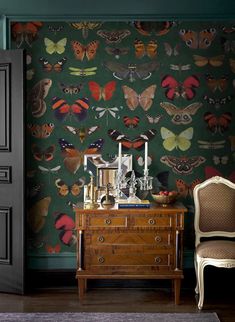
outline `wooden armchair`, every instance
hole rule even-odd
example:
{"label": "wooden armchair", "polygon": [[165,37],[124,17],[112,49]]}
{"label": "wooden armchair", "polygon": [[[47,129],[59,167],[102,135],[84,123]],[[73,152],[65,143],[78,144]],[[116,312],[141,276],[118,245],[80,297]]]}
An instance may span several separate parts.
{"label": "wooden armchair", "polygon": [[194,260],[197,282],[195,291],[199,295],[198,308],[202,310],[204,299],[204,270],[205,266],[210,265],[218,267],[230,268],[235,267],[235,241],[231,239],[235,237],[235,184],[224,178],[217,176],[215,176],[197,185],[194,189],[193,194],[195,206],[195,218],[194,222],[195,232],[195,256]]}

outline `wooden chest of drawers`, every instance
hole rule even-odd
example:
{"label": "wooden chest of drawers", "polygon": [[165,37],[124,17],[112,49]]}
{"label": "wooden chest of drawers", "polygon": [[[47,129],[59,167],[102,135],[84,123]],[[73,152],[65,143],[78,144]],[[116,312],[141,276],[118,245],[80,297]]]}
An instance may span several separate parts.
{"label": "wooden chest of drawers", "polygon": [[126,278],[141,279],[174,279],[175,303],[179,303],[180,283],[183,276],[182,265],[183,243],[184,214],[187,210],[180,204],[163,208],[153,205],[148,209],[119,209],[116,207],[105,209],[101,207],[96,209],[84,209],[82,204],[74,208],[76,215],[76,227],[78,239],[77,256],[77,271],[76,276],[78,280],[79,292],[80,299],[86,290],[86,283],[87,279],[107,278],[120,279]]}

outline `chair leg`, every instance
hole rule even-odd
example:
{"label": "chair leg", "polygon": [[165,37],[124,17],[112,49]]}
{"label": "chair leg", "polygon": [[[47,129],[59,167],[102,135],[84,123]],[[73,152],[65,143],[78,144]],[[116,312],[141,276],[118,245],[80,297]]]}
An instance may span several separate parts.
{"label": "chair leg", "polygon": [[198,306],[199,310],[201,310],[203,306],[204,300],[204,268],[205,266],[202,260],[199,260],[197,264],[197,268],[198,282],[199,298],[198,302]]}
{"label": "chair leg", "polygon": [[196,255],[195,253],[194,258],[194,265],[196,278],[196,282],[195,293],[197,294],[199,293],[198,280],[198,267]]}

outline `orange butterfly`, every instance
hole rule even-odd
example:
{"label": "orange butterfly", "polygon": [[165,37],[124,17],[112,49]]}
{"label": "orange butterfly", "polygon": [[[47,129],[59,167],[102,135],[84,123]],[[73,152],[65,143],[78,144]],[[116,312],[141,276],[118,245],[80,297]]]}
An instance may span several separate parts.
{"label": "orange butterfly", "polygon": [[63,65],[66,63],[67,59],[68,58],[64,57],[60,60],[58,61],[54,64],[51,63],[43,57],[42,56],[39,60],[42,65],[44,71],[47,72],[55,71],[56,72],[61,72],[63,69]]}
{"label": "orange butterfly", "polygon": [[137,58],[141,58],[145,56],[146,55],[150,58],[154,58],[157,54],[157,48],[158,46],[156,41],[152,40],[150,40],[146,46],[144,44],[142,40],[136,39],[134,43],[135,49],[135,54]]}
{"label": "orange butterfly", "polygon": [[75,58],[78,60],[83,61],[84,57],[86,56],[89,62],[92,59],[94,59],[99,45],[99,41],[97,40],[95,40],[86,45],[86,46],[77,41],[73,41],[71,42],[72,48],[74,52]]}
{"label": "orange butterfly", "polygon": [[96,82],[94,81],[90,81],[88,84],[90,90],[92,94],[92,96],[96,101],[100,101],[102,98],[106,101],[111,99],[116,88],[116,83],[115,81],[111,81],[106,84],[102,87]]}
{"label": "orange butterfly", "polygon": [[136,91],[126,85],[122,86],[122,87],[124,94],[124,98],[126,99],[126,103],[130,110],[135,110],[139,104],[143,109],[145,111],[149,110],[149,109],[152,105],[155,94],[156,88],[157,87],[156,85],[152,85],[145,89],[141,94],[137,94]]}
{"label": "orange butterfly", "polygon": [[14,41],[16,41],[17,48],[20,48],[23,42],[25,41],[26,44],[31,47],[32,46],[32,42],[37,38],[38,31],[40,27],[41,28],[43,24],[42,22],[38,22],[34,21],[36,22],[29,22],[25,23],[21,22],[13,22],[11,26],[12,37]]}
{"label": "orange butterfly", "polygon": [[77,196],[80,194],[81,190],[85,183],[85,178],[83,177],[79,179],[70,186],[68,186],[63,180],[59,179],[55,180],[55,184],[58,189],[58,192],[60,196],[67,196],[70,192],[73,196]]}
{"label": "orange butterfly", "polygon": [[27,125],[28,129],[33,137],[38,138],[43,138],[45,139],[49,137],[54,129],[54,124],[52,123],[46,123],[41,125],[37,124],[29,124]]}
{"label": "orange butterfly", "polygon": [[201,180],[199,179],[195,179],[191,184],[187,184],[184,180],[180,179],[179,179],[177,180],[176,181],[176,186],[179,193],[181,197],[187,198],[186,197],[188,196],[193,197],[193,190],[197,184],[201,183]]}
{"label": "orange butterfly", "polygon": [[214,28],[208,28],[210,29],[205,29],[198,32],[190,30],[182,29],[179,32],[179,34],[181,38],[189,48],[194,49],[198,49],[196,48],[202,49],[206,49],[210,46],[216,35],[216,29]]}
{"label": "orange butterfly", "polygon": [[47,253],[52,254],[59,253],[61,249],[61,246],[58,244],[54,245],[56,246],[49,245],[45,245],[45,250],[46,248]]}
{"label": "orange butterfly", "polygon": [[228,86],[228,76],[223,76],[217,79],[215,79],[213,75],[208,74],[206,75],[207,85],[212,92],[216,92],[214,91],[219,90],[221,92],[225,91]]}

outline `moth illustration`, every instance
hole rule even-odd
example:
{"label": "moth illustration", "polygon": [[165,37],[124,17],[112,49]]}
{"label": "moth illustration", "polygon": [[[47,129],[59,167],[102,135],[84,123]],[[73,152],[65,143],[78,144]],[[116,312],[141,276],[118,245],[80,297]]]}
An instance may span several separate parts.
{"label": "moth illustration", "polygon": [[31,48],[33,41],[37,40],[39,28],[40,29],[42,27],[43,23],[38,21],[34,21],[30,22],[13,22],[11,25],[11,32],[12,38],[16,43],[17,48],[20,48],[21,46],[24,42]]}
{"label": "moth illustration", "polygon": [[141,134],[135,138],[133,139],[131,139],[125,135],[116,130],[110,129],[109,131],[108,129],[108,134],[112,140],[116,141],[117,142],[121,142],[123,149],[129,149],[133,148],[139,150],[143,149],[144,147],[145,142],[148,141],[152,140],[155,136],[156,134],[156,130],[154,129],[149,130]]}
{"label": "moth illustration", "polygon": [[173,48],[169,43],[165,42],[164,43],[164,48],[167,56],[171,57],[172,56],[178,56],[179,54],[179,49],[180,45],[178,44],[176,44]]}
{"label": "moth illustration", "polygon": [[221,42],[222,48],[223,48],[225,53],[230,53],[234,54],[235,52],[235,40],[230,40],[224,37],[221,37]]}
{"label": "moth illustration", "polygon": [[121,30],[110,30],[112,31],[106,30],[99,30],[97,31],[97,35],[98,35],[106,40],[106,43],[111,44],[115,44],[120,43],[123,39],[131,34],[131,33],[129,30],[125,29]]}
{"label": "moth illustration", "polygon": [[205,162],[206,160],[203,156],[181,157],[172,156],[168,155],[165,155],[160,158],[160,160],[161,162],[172,168],[173,172],[177,174],[189,175],[190,174],[193,172],[193,169],[199,166]]}
{"label": "moth illustration", "polygon": [[228,78],[227,74],[225,77],[225,75],[219,78],[215,78],[214,76],[210,74],[206,74],[206,80],[208,88],[214,93],[215,92],[218,90],[221,92],[225,91],[227,89],[228,85]]}
{"label": "moth illustration", "polygon": [[101,27],[102,23],[102,22],[83,21],[82,21],[80,22],[73,22],[68,24],[72,27],[72,28],[76,30],[80,30],[82,31],[82,35],[85,40],[88,36],[90,30],[93,30],[97,28]]}
{"label": "moth illustration", "polygon": [[91,81],[88,83],[89,89],[91,92],[92,97],[97,101],[99,101],[102,99],[105,101],[110,100],[112,97],[116,89],[116,83],[115,81],[111,81],[105,84],[103,87],[98,84],[98,83],[94,81]]}
{"label": "moth illustration", "polygon": [[83,86],[82,84],[74,85],[67,85],[63,83],[60,82],[59,85],[60,88],[64,94],[68,94],[73,95],[74,93],[74,95],[78,94],[81,90]]}
{"label": "moth illustration", "polygon": [[168,99],[173,100],[176,98],[182,97],[188,100],[190,100],[194,98],[196,94],[196,93],[195,89],[199,87],[200,83],[199,79],[196,75],[192,75],[188,77],[182,82],[177,81],[174,77],[170,75],[165,75],[167,76],[164,76],[161,82],[161,86],[166,89],[165,95]]}
{"label": "moth illustration", "polygon": [[164,116],[160,115],[151,116],[148,114],[146,114],[146,116],[148,120],[149,123],[151,124],[155,124],[159,123],[159,122],[162,118]]}
{"label": "moth illustration", "polygon": [[41,199],[32,205],[31,209],[30,207],[27,217],[27,218],[29,225],[29,226],[33,233],[35,233],[35,234],[41,231],[41,230],[44,226],[46,221],[46,216],[47,218],[49,207],[51,202],[51,198],[52,197],[48,196],[42,199]]}
{"label": "moth illustration", "polygon": [[47,72],[50,72],[54,71],[60,73],[63,69],[64,64],[66,63],[67,59],[68,58],[64,57],[62,59],[58,61],[54,64],[50,63],[46,58],[42,57],[39,60],[40,64],[41,63],[43,70],[43,71]]}
{"label": "moth illustration", "polygon": [[100,126],[95,126],[87,128],[85,127],[78,128],[71,126],[64,126],[65,129],[71,133],[79,137],[81,143],[83,143],[87,136],[91,135],[93,133],[100,128],[98,127]]}
{"label": "moth illustration", "polygon": [[33,117],[38,118],[44,115],[46,111],[47,108],[46,103],[44,99],[46,98],[48,94],[52,84],[52,80],[47,78],[45,78],[36,83],[32,89],[30,91],[28,95],[28,105],[30,108],[32,112]]}
{"label": "moth illustration", "polygon": [[57,244],[54,246],[47,244],[46,243],[45,248],[46,252],[49,254],[56,254],[60,253],[61,249],[61,246],[58,244]]}
{"label": "moth illustration", "polygon": [[137,92],[131,88],[125,85],[122,87],[124,94],[124,98],[126,99],[126,103],[130,110],[132,110],[132,111],[136,109],[139,104],[143,109],[145,111],[149,110],[149,109],[152,105],[155,94],[156,88],[157,87],[156,85],[152,85],[145,89],[141,94],[137,94]]}
{"label": "moth illustration", "polygon": [[79,121],[83,121],[86,117],[87,115],[87,111],[89,107],[89,102],[88,98],[80,98],[75,101],[72,105],[69,105],[66,101],[66,100],[56,97],[55,96],[52,100],[52,108],[54,111],[55,115],[58,120],[63,121],[69,116],[73,116]]}
{"label": "moth illustration", "polygon": [[189,64],[181,65],[183,64],[170,64],[170,69],[176,71],[183,72],[181,71],[186,71],[191,69],[191,65]]}
{"label": "moth illustration", "polygon": [[215,141],[210,141],[198,140],[199,148],[206,149],[210,149],[212,150],[224,148],[225,142],[226,142],[225,140]]}
{"label": "moth illustration", "polygon": [[138,79],[145,80],[150,78],[153,72],[157,70],[159,67],[159,63],[154,60],[153,61],[137,65],[138,64],[127,64],[127,65],[119,63],[112,61],[108,61],[103,63],[104,67],[111,71],[114,77],[120,80],[128,79],[131,83],[132,82],[136,81]]}
{"label": "moth illustration", "polygon": [[64,26],[62,25],[56,26],[58,25],[48,25],[48,30],[55,34],[56,36],[56,34],[64,29]]}
{"label": "moth illustration", "polygon": [[54,156],[55,149],[55,145],[52,145],[45,149],[43,149],[39,146],[35,144],[33,144],[32,147],[32,153],[35,160],[40,161],[49,161],[53,160]]}
{"label": "moth illustration", "polygon": [[193,136],[193,128],[191,127],[187,128],[187,129],[182,131],[181,133],[176,135],[171,131],[168,129],[164,127],[161,127],[161,135],[163,140],[163,145],[166,150],[171,151],[176,148],[177,150],[178,148],[182,151],[185,151],[189,149],[191,145],[191,140]]}
{"label": "moth illustration", "polygon": [[200,179],[196,179],[192,182],[191,183],[187,183],[183,180],[181,179],[177,179],[176,181],[176,185],[178,192],[179,193],[181,197],[185,198],[189,197],[193,198],[193,191],[196,185],[200,183],[201,183],[201,181]]}
{"label": "moth illustration", "polygon": [[219,55],[211,57],[206,57],[198,55],[193,55],[194,62],[196,66],[201,67],[203,67],[207,65],[208,64],[212,66],[213,67],[219,67],[223,65],[224,61],[225,55]]}
{"label": "moth illustration", "polygon": [[64,53],[67,42],[67,38],[63,38],[57,42],[55,42],[46,37],[44,39],[44,43],[46,48],[46,52],[49,54],[51,54],[55,53],[60,54]]}
{"label": "moth illustration", "polygon": [[167,34],[173,26],[174,24],[174,22],[170,21],[134,21],[134,26],[141,35],[145,36],[149,36],[152,34],[156,34],[154,35],[161,36]]}
{"label": "moth illustration", "polygon": [[41,125],[37,124],[27,124],[27,127],[32,136],[39,139],[45,139],[49,137],[52,133],[54,129],[54,123],[46,123]]}
{"label": "moth illustration", "polygon": [[167,113],[171,116],[173,116],[171,120],[174,124],[178,125],[183,124],[188,124],[192,122],[192,118],[191,115],[195,115],[199,108],[202,107],[203,104],[199,102],[196,102],[189,105],[183,108],[177,108],[174,104],[167,102],[162,102],[161,101],[160,106],[165,109]]}
{"label": "moth illustration", "polygon": [[119,57],[125,55],[127,55],[128,54],[130,49],[127,47],[119,47],[121,48],[115,47],[105,47],[105,49],[106,53],[113,56],[117,59],[121,58]]}
{"label": "moth illustration", "polygon": [[97,70],[97,67],[82,68],[70,67],[69,66],[70,74],[73,75],[82,77],[95,75]]}
{"label": "moth illustration", "polygon": [[99,41],[97,40],[95,40],[86,45],[81,44],[79,41],[72,41],[71,44],[74,55],[77,60],[83,61],[84,57],[86,57],[88,61],[89,61],[95,58],[97,50],[99,46]]}
{"label": "moth illustration", "polygon": [[225,165],[227,164],[229,160],[229,156],[227,155],[221,156],[213,155],[212,159],[215,165],[219,165],[220,164]]}
{"label": "moth illustration", "polygon": [[81,151],[75,148],[74,145],[62,138],[59,139],[59,143],[61,150],[62,156],[64,159],[64,164],[67,170],[71,173],[75,174],[78,170],[83,162],[84,154],[95,154],[98,152],[102,149],[104,143],[104,139],[99,139],[93,143],[90,144],[88,148],[83,151]]}
{"label": "moth illustration", "polygon": [[135,54],[137,58],[142,58],[146,55],[150,58],[152,59],[156,57],[157,53],[157,50],[158,46],[156,41],[155,40],[151,40],[145,45],[142,40],[136,39],[134,43],[135,50]]}
{"label": "moth illustration", "polygon": [[204,95],[203,98],[208,104],[213,106],[217,109],[218,109],[222,106],[230,102],[233,98],[233,96],[231,95],[226,96],[221,98],[217,98],[211,97],[207,95]]}
{"label": "moth illustration", "polygon": [[186,46],[192,49],[198,49],[196,48],[202,49],[206,49],[210,47],[212,43],[216,36],[217,32],[215,28],[210,28],[199,31],[199,32],[191,30],[181,29],[179,32],[180,38],[185,42]]}
{"label": "moth illustration", "polygon": [[55,184],[58,190],[58,194],[63,197],[68,195],[70,193],[74,196],[79,196],[81,192],[81,190],[85,183],[85,178],[83,177],[81,178],[79,178],[78,181],[75,182],[71,185],[70,186],[68,185],[61,179],[60,178],[55,180]]}

